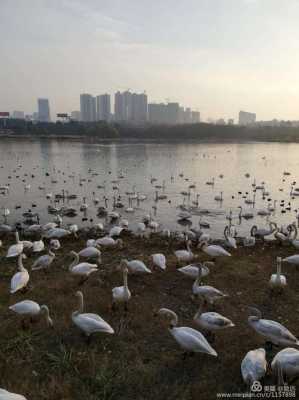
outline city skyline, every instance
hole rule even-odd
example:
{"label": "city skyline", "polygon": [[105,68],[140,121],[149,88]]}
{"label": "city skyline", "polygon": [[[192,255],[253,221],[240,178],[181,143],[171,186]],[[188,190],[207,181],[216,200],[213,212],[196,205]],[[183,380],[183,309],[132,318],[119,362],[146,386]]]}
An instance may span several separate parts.
{"label": "city skyline", "polygon": [[36,97],[45,97],[51,99],[53,115],[64,110],[78,110],[76,94],[86,92],[104,93],[122,91],[132,87],[138,92],[146,91],[159,103],[165,102],[165,96],[172,102],[178,102],[200,110],[203,119],[233,118],[237,121],[239,109],[257,112],[261,119],[299,119],[299,94],[297,44],[299,29],[296,16],[299,10],[299,3],[294,0],[283,3],[278,0],[200,0],[174,4],[169,0],[154,3],[150,9],[145,2],[133,0],[126,6],[118,1],[100,2],[93,0],[54,0],[48,3],[37,1],[1,0],[0,29],[1,36],[0,51],[4,61],[0,73],[2,85],[0,96],[0,110],[23,110],[27,113],[35,108]]}

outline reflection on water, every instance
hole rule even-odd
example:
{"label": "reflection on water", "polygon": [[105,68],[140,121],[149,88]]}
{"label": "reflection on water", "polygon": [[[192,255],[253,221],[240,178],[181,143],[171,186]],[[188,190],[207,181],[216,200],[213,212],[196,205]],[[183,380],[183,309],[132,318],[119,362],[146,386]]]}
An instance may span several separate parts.
{"label": "reflection on water", "polygon": [[[64,190],[77,194],[79,198],[69,202],[70,206],[79,208],[84,196],[89,205],[87,216],[96,220],[97,207],[93,203],[93,196],[98,197],[103,205],[103,196],[109,197],[108,206],[112,211],[114,196],[121,196],[121,200],[128,208],[128,197],[125,192],[134,191],[147,195],[147,199],[138,205],[134,202],[135,212],[131,214],[122,209],[121,214],[131,222],[133,228],[148,212],[156,213],[156,218],[162,226],[175,230],[184,230],[183,226],[177,223],[178,206],[184,204],[189,208],[199,195],[200,208],[211,212],[203,217],[210,225],[212,235],[220,237],[227,222],[226,216],[231,208],[235,218],[239,212],[238,206],[243,206],[244,211],[251,209],[255,215],[254,224],[264,226],[267,218],[256,215],[258,210],[267,208],[268,204],[272,204],[278,199],[276,211],[269,217],[282,225],[295,220],[299,197],[290,198],[291,185],[299,174],[298,144],[265,144],[261,143],[235,144],[173,143],[169,144],[141,143],[91,144],[68,140],[53,140],[1,139],[0,152],[0,186],[10,184],[11,189],[8,195],[0,195],[0,206],[9,208],[12,212],[8,222],[12,223],[20,219],[23,212],[36,204],[35,211],[40,214],[42,222],[52,220],[53,216],[48,215],[47,210],[50,200],[46,200],[46,194],[50,192],[54,195]],[[256,202],[254,206],[245,204],[245,199],[253,198],[253,184],[254,178],[259,186],[264,181],[267,194],[263,197],[261,189],[256,191]],[[247,234],[254,221],[242,221],[238,230],[240,234]],[[65,220],[75,222],[88,225],[88,221],[82,222],[82,215],[79,211],[77,218]],[[198,226],[199,210],[195,210],[192,219],[193,226]],[[157,189],[159,195],[163,193],[168,197],[163,200],[155,201]],[[196,185],[190,191],[190,196],[182,196],[181,191],[189,192],[189,185]],[[223,192],[223,202],[215,201],[215,196],[219,196]],[[212,178],[215,178],[215,185],[206,185]],[[24,191],[24,184],[30,184],[30,190]],[[165,188],[156,189],[155,185],[162,186],[165,180]],[[283,175],[284,171],[292,172],[290,176]],[[124,175],[124,179],[118,179],[120,172]],[[281,199],[285,201],[284,206],[280,206]],[[86,179],[80,187],[80,179]],[[119,190],[112,190],[113,186],[118,186]],[[286,206],[291,201],[291,210]],[[249,178],[244,177],[246,173],[250,174]],[[20,204],[22,209],[15,209]],[[236,217],[236,225],[240,221]],[[151,182],[151,178],[158,179]],[[117,179],[118,183],[111,183]],[[99,185],[104,187],[98,190]],[[16,170],[19,165],[23,166]]]}

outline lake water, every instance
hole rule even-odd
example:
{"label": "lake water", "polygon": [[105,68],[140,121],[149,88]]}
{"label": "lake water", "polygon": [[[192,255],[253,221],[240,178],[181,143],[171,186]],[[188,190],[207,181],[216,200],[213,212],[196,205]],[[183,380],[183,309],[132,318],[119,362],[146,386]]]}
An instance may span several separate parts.
{"label": "lake water", "polygon": [[[63,190],[79,195],[77,199],[64,203],[79,210],[85,196],[89,205],[86,218],[101,222],[103,220],[96,217],[98,207],[104,205],[103,196],[108,197],[108,209],[113,210],[113,197],[120,196],[125,207],[117,210],[122,216],[130,221],[130,227],[134,229],[143,216],[152,212],[153,217],[161,224],[161,229],[182,230],[187,229],[178,223],[179,205],[193,206],[192,225],[198,227],[200,210],[207,209],[210,213],[201,217],[210,224],[210,231],[213,237],[222,237],[224,228],[227,223],[226,216],[231,208],[240,235],[248,235],[251,225],[265,226],[268,218],[257,215],[257,211],[263,209],[277,200],[277,207],[269,219],[284,225],[296,220],[296,211],[299,206],[299,196],[290,198],[291,185],[299,176],[299,144],[261,143],[224,144],[220,143],[134,143],[98,144],[84,143],[73,140],[50,140],[8,139],[0,138],[0,186],[10,185],[9,193],[0,195],[0,207],[8,207],[11,213],[7,221],[11,224],[22,219],[22,213],[30,209],[39,213],[42,223],[54,220],[53,216],[48,214],[47,207],[53,201],[46,198],[47,193],[59,194]],[[128,207],[128,196],[125,192],[136,192],[147,196],[146,200],[138,203],[133,199],[134,213],[126,213],[124,209]],[[245,198],[253,199],[253,184],[254,178],[257,186],[264,182],[265,190],[270,193],[263,197],[262,190],[256,190],[256,202],[254,206],[245,204]],[[254,220],[242,220],[239,226],[239,206],[243,206],[244,211],[254,212]],[[83,213],[79,211],[77,217],[64,219],[64,223],[74,222],[87,227],[90,221],[82,221]],[[157,190],[159,195],[165,194],[167,199],[155,201]],[[199,194],[200,209],[191,203],[196,200],[196,194]],[[223,202],[218,202],[213,199],[223,191]],[[190,189],[190,196],[181,195],[182,190],[188,192],[190,186],[195,185],[195,189]],[[100,202],[97,206],[93,202],[94,197],[100,198]],[[214,185],[206,185],[212,178],[216,178]],[[281,199],[285,201],[285,207],[280,206]],[[291,211],[285,208],[291,202]],[[25,190],[25,185],[30,185],[30,189]],[[63,201],[55,205],[60,208]],[[291,175],[283,175],[287,170]],[[112,190],[116,185],[119,190]],[[154,187],[165,186],[160,189]]]}

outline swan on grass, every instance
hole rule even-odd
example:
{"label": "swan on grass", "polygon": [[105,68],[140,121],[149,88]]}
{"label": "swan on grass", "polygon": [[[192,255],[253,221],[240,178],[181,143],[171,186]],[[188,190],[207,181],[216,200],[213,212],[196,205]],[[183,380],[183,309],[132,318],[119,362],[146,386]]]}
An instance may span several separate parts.
{"label": "swan on grass", "polygon": [[91,274],[98,271],[98,267],[97,264],[91,264],[86,262],[80,263],[79,262],[79,254],[73,251],[69,252],[74,258],[73,262],[71,263],[69,267],[69,271],[72,275],[76,276],[80,276],[82,279],[81,283],[82,283],[89,278],[90,274]]}
{"label": "swan on grass", "polygon": [[37,303],[33,301],[29,300],[23,300],[23,301],[16,303],[8,308],[24,318],[40,318],[44,316],[48,326],[53,326],[53,322],[50,316],[49,309],[46,305],[41,305],[41,306]]}
{"label": "swan on grass", "polygon": [[201,302],[198,310],[194,316],[193,321],[200,327],[210,333],[214,334],[214,332],[225,329],[235,326],[231,320],[216,312],[202,312],[202,302]]}
{"label": "swan on grass", "polygon": [[237,247],[236,240],[231,231],[231,226],[226,226],[224,230],[225,243],[229,248],[233,248],[236,249]]}
{"label": "swan on grass", "polygon": [[22,395],[10,392],[4,389],[0,388],[0,400],[28,400]]}
{"label": "swan on grass", "polygon": [[264,348],[260,348],[253,350],[249,351],[244,358],[241,363],[241,372],[244,383],[250,387],[256,381],[260,381],[266,374],[267,368],[266,353]]}
{"label": "swan on grass", "polygon": [[6,257],[9,258],[13,257],[17,257],[22,253],[24,248],[24,244],[19,240],[19,235],[17,231],[15,232],[16,244],[10,246],[7,252],[7,253]]}
{"label": "swan on grass", "polygon": [[192,264],[190,264],[184,267],[178,268],[178,271],[185,275],[186,276],[194,280],[197,279],[198,275],[198,269],[200,266],[201,270],[201,276],[202,278],[208,275],[210,271],[209,270],[209,266],[213,266],[216,265],[212,262],[206,261],[207,262]]}
{"label": "swan on grass", "polygon": [[107,236],[97,239],[95,243],[104,247],[117,247],[122,248],[123,244],[123,243],[122,239],[118,239],[116,240],[111,237]]}
{"label": "swan on grass", "polygon": [[89,340],[90,336],[95,333],[103,333],[114,334],[113,328],[103,319],[99,315],[91,313],[83,313],[84,305],[83,298],[83,294],[81,291],[77,291],[76,296],[78,299],[78,309],[72,313],[72,320],[75,325],[86,335]]}
{"label": "swan on grass", "polygon": [[276,345],[285,346],[299,345],[298,339],[286,328],[281,324],[275,321],[270,320],[262,319],[262,314],[258,309],[250,307],[250,314],[251,314],[248,318],[248,324],[261,336],[267,339],[268,343]]}
{"label": "swan on grass", "polygon": [[178,318],[175,312],[169,309],[165,308],[161,308],[157,313],[170,319],[169,332],[180,346],[182,348],[187,352],[192,353],[205,353],[217,357],[217,353],[211,346],[203,335],[198,331],[192,328],[188,327],[177,327],[178,322]]}
{"label": "swan on grass", "polygon": [[45,269],[49,268],[53,261],[54,261],[55,255],[50,249],[48,253],[48,254],[40,256],[34,263],[32,266],[31,270],[33,271],[36,270]]}
{"label": "swan on grass", "polygon": [[287,284],[286,278],[285,276],[281,274],[281,264],[282,260],[281,257],[277,257],[276,265],[277,267],[276,274],[272,274],[270,278],[269,284],[271,289],[278,288],[284,288]]}
{"label": "swan on grass", "polygon": [[97,248],[94,246],[89,246],[85,248],[78,253],[79,257],[81,257],[89,259],[97,259],[97,263],[100,264],[102,263],[101,255],[101,251]]}
{"label": "swan on grass", "polygon": [[299,377],[299,350],[292,348],[285,348],[276,354],[271,364],[272,370],[277,377],[278,384],[283,385],[285,378],[287,383]]}
{"label": "swan on grass", "polygon": [[152,273],[152,271],[140,260],[133,260],[129,261],[126,259],[123,260],[131,274],[148,273]]}
{"label": "swan on grass", "polygon": [[211,286],[205,285],[201,285],[200,283],[202,276],[202,268],[198,266],[198,275],[192,287],[192,291],[194,296],[198,296],[204,299],[205,302],[212,305],[214,304],[214,302],[225,297],[228,297],[228,295],[215,288]]}
{"label": "swan on grass", "polygon": [[166,259],[165,255],[160,253],[156,253],[151,255],[152,261],[155,267],[159,267],[157,268],[164,270],[166,269]]}
{"label": "swan on grass", "polygon": [[11,280],[10,288],[10,292],[11,294],[15,293],[20,290],[25,289],[29,281],[29,274],[27,270],[28,269],[25,269],[23,265],[22,260],[26,258],[25,254],[20,254],[18,257],[18,272],[14,274]]}
{"label": "swan on grass", "polygon": [[127,304],[131,297],[131,293],[128,287],[128,269],[125,264],[126,263],[122,262],[121,267],[122,267],[123,281],[123,286],[113,288],[112,291],[112,308],[114,309],[116,304],[121,303],[125,304],[124,305],[125,310],[127,310]]}
{"label": "swan on grass", "polygon": [[191,241],[186,240],[186,244],[187,250],[178,250],[174,252],[175,255],[179,263],[185,262],[189,262],[193,260],[195,256],[191,250],[190,245],[191,245]]}
{"label": "swan on grass", "polygon": [[225,250],[222,246],[218,245],[210,245],[205,241],[203,241],[199,243],[198,248],[213,258],[217,257],[226,256],[231,256],[231,254]]}

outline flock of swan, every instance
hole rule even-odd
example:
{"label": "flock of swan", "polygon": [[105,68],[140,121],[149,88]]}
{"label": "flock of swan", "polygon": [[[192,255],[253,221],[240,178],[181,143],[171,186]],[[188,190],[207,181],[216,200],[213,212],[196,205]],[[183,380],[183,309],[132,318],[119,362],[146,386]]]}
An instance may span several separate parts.
{"label": "flock of swan", "polygon": [[[293,222],[285,227],[267,219],[268,227],[252,226],[248,236],[240,240],[231,210],[227,217],[228,222],[224,230],[224,238],[221,244],[216,244],[208,233],[201,229],[209,224],[200,219],[198,228],[191,228],[188,223],[182,232],[171,232],[167,229],[159,230],[159,224],[150,213],[137,223],[137,235],[144,236],[149,232],[155,232],[168,240],[179,239],[185,246],[174,252],[178,265],[178,271],[194,281],[190,293],[191,297],[199,306],[193,320],[199,329],[179,325],[178,315],[171,309],[161,307],[156,313],[166,325],[171,336],[184,351],[185,356],[191,353],[204,353],[214,357],[219,357],[213,345],[217,331],[234,328],[234,322],[214,310],[218,301],[224,301],[228,294],[204,283],[204,279],[210,272],[209,268],[217,258],[230,257],[232,251],[241,245],[248,247],[255,246],[257,240],[266,241],[271,237],[281,244],[288,244],[299,250],[299,239],[297,239],[297,222]],[[6,257],[17,260],[17,272],[12,276],[9,289],[12,296],[17,292],[26,293],[30,279],[30,274],[40,270],[50,269],[64,238],[72,236],[76,240],[80,234],[80,228],[75,224],[63,225],[63,216],[75,210],[60,208],[50,205],[48,210],[55,215],[54,220],[42,225],[36,215],[30,210],[25,213],[25,218],[31,222],[25,228],[20,224],[13,226],[6,224],[10,212],[8,208],[3,207],[4,224],[0,224],[0,231],[3,235],[15,232],[15,243],[7,249]],[[271,369],[279,383],[288,382],[299,376],[299,342],[295,335],[279,322],[263,318],[259,309],[249,307],[248,325],[265,340],[265,348],[250,349],[241,362],[241,376],[248,387],[265,376],[269,366],[266,357],[268,350],[273,344],[284,348],[276,354],[271,363]],[[67,272],[78,278],[80,286],[89,279],[90,275],[99,271],[102,261],[102,250],[107,251],[111,248],[121,249],[123,245],[122,232],[128,229],[129,223],[116,209],[121,200],[118,196],[114,201],[113,210],[109,211],[107,205],[99,208],[99,214],[105,218],[106,224],[100,223],[95,224],[90,228],[99,237],[87,239],[85,248],[78,252],[71,251],[72,260]],[[119,266],[123,279],[123,285],[111,289],[111,301],[113,309],[122,305],[126,313],[131,299],[128,278],[136,274],[152,274],[155,268],[164,271],[167,267],[167,260],[165,254],[157,253],[151,255],[153,268],[148,267],[143,260],[134,260],[120,259]],[[82,291],[76,291],[78,307],[71,315],[72,323],[85,334],[88,343],[94,333],[115,334],[113,327],[98,314],[84,312],[84,299]],[[33,318],[43,318],[50,328],[53,324],[48,305],[41,305],[29,299],[25,299],[10,306],[10,310],[20,317],[24,328]],[[278,257],[276,261],[277,271],[269,277],[269,286],[277,296],[286,287],[287,281],[281,270],[282,262],[299,265],[299,253],[283,259]],[[192,221],[192,213],[199,205],[197,195],[192,207],[184,201],[177,218],[182,221]],[[128,193],[129,203],[125,211],[129,213],[134,212],[133,200],[141,202],[147,197],[134,189]],[[31,267],[30,273],[23,265],[27,253],[36,254],[47,251],[47,253],[36,258]],[[24,400],[26,397],[0,389],[0,400]],[[194,246],[213,260],[202,263],[196,262],[197,255],[193,251]],[[239,219],[250,219],[254,215],[240,206]],[[157,191],[166,186],[164,181],[162,185],[156,185],[156,200],[163,200],[166,195]],[[276,200],[273,206],[269,206],[259,214],[269,216],[276,208]],[[252,204],[255,200],[255,191],[251,200],[246,194],[245,203]],[[268,195],[264,186],[259,187],[254,182],[255,190],[262,190],[265,196]],[[218,202],[223,202],[223,191],[213,199]],[[188,190],[183,194],[184,198],[189,198],[193,184],[189,186]],[[83,213],[88,207],[85,197],[80,209]],[[3,185],[0,189],[4,194],[10,190],[8,185]],[[35,241],[27,240],[31,234],[40,237]],[[72,198],[76,196],[63,192],[60,196]],[[100,200],[93,195],[94,204],[98,205]],[[212,186],[216,183],[214,178],[206,184]],[[47,199],[52,199],[55,195],[48,193]],[[292,196],[299,191],[292,187]],[[5,247],[5,240],[0,242],[0,247]],[[204,307],[211,308],[211,311],[203,311]],[[155,178],[151,177],[151,183],[155,182]],[[21,241],[19,235],[24,235]],[[27,184],[26,190],[30,190]]]}

